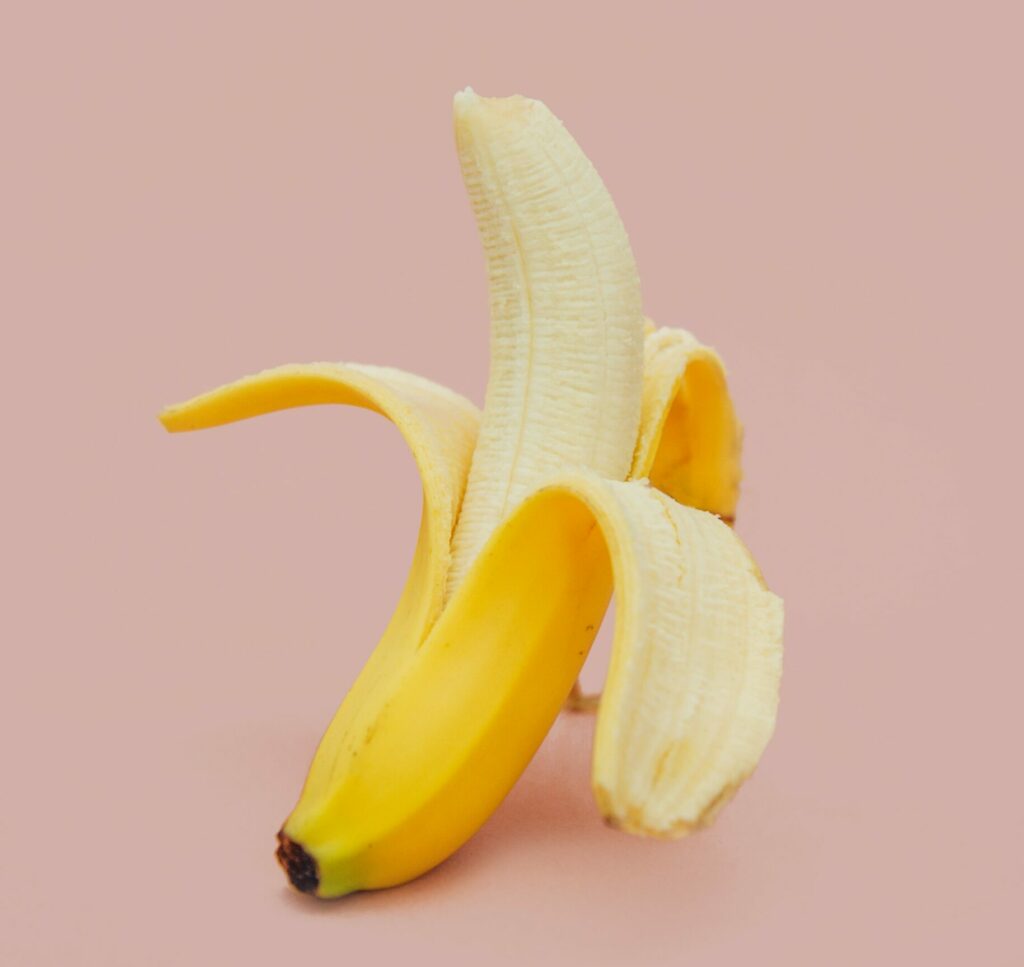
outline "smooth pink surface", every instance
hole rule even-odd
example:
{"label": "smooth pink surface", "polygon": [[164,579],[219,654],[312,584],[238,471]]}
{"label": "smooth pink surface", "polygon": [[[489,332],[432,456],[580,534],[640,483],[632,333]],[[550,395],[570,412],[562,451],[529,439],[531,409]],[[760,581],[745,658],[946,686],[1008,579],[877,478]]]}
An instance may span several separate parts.
{"label": "smooth pink surface", "polygon": [[[1020,964],[1022,902],[1020,465],[1022,266],[1021,16],[1019,4],[636,4],[542,3],[405,5],[99,2],[7,5],[0,19],[0,312],[3,329],[3,773],[0,962],[13,965],[344,964]],[[467,83],[483,94],[525,93],[544,98],[581,141],[611,187],[634,243],[650,315],[692,329],[724,354],[748,435],[739,529],[787,604],[786,659],[780,726],[758,772],[712,830],[673,844],[641,841],[603,828],[588,795],[589,721],[563,718],[522,782],[478,837],[438,872],[400,890],[324,905],[290,893],[272,857],[274,832],[293,803],[318,736],[386,621],[404,578],[419,515],[418,477],[397,433],[371,414],[327,408],[286,413],[207,433],[171,438],[155,422],[159,406],[272,364],[337,358],[409,367],[481,400],[488,357],[483,263],[452,148],[450,96]]]}

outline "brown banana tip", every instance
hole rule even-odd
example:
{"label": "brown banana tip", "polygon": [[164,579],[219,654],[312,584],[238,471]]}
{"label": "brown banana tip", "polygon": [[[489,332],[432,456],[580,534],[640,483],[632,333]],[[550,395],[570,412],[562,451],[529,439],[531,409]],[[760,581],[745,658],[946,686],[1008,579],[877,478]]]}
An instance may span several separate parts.
{"label": "brown banana tip", "polygon": [[278,845],[276,856],[280,864],[285,871],[293,887],[304,893],[315,894],[319,885],[319,874],[315,860],[297,843],[290,839],[282,830],[277,833]]}

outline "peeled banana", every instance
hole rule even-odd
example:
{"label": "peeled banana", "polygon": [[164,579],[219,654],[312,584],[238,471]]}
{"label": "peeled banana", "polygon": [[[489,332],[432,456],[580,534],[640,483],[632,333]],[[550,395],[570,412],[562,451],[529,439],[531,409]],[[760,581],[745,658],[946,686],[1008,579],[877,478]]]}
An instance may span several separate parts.
{"label": "peeled banana", "polygon": [[278,857],[294,887],[325,898],[404,883],[437,865],[468,839],[501,801],[535,752],[568,698],[614,591],[618,602],[612,658],[594,735],[593,784],[598,807],[609,822],[631,833],[675,837],[708,822],[755,766],[774,728],[781,668],[782,607],[731,527],[738,497],[740,432],[720,359],[686,332],[654,328],[642,314],[637,272],[625,232],[605,187],[578,145],[544,104],[524,98],[484,99],[467,90],[455,99],[456,146],[484,248],[490,289],[492,366],[484,410],[435,383],[389,368],[327,363],[271,369],[165,410],[160,419],[172,431],[200,429],[290,407],[337,402],[369,408],[391,420],[405,437],[422,475],[424,507],[412,569],[391,622],[321,741],[297,805],[279,833]]}
{"label": "peeled banana", "polygon": [[519,501],[553,471],[585,467],[611,479],[624,479],[629,472],[640,419],[644,325],[638,275],[627,236],[614,205],[597,172],[558,119],[540,102],[521,97],[485,99],[465,90],[455,97],[456,142],[466,187],[478,225],[486,260],[491,312],[491,364],[483,416],[462,510],[454,534],[449,594],[457,588],[486,539]]}

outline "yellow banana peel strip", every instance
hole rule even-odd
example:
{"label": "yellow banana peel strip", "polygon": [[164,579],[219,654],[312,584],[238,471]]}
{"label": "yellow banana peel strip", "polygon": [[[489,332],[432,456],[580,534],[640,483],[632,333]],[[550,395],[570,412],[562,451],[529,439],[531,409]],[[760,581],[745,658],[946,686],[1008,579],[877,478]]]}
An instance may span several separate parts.
{"label": "yellow banana peel strip", "polygon": [[724,368],[717,354],[683,329],[657,328],[649,324],[645,339],[640,431],[630,477],[650,480],[651,484],[682,503],[715,513],[728,523],[734,523],[739,496],[741,431],[728,391]]}
{"label": "yellow banana peel strip", "polygon": [[781,602],[769,592],[740,540],[713,514],[732,519],[739,490],[739,434],[719,358],[681,330],[649,330],[646,337],[642,414],[632,473],[649,479],[617,484],[588,473],[561,474],[526,498],[493,534],[455,595],[444,605],[453,534],[476,439],[479,412],[469,401],[430,381],[389,368],[335,364],[279,367],[166,409],[160,418],[169,431],[202,429],[286,408],[335,402],[372,409],[396,423],[414,455],[422,477],[424,510],[412,569],[393,619],[321,742],[298,806],[283,828],[279,856],[296,887],[326,897],[401,883],[435,866],[471,836],[507,793],[553,723],[588,653],[614,586],[618,599],[613,654],[595,735],[593,779],[597,802],[608,821],[632,833],[674,837],[708,821],[754,767],[773,729],[781,662]]}
{"label": "yellow banana peel strip", "polygon": [[[323,404],[342,404],[376,411],[396,425],[414,456],[423,483],[423,510],[410,573],[390,623],[331,726],[330,735],[344,734],[380,683],[388,681],[403,658],[416,649],[442,610],[451,556],[451,537],[462,498],[479,426],[479,411],[470,401],[436,383],[394,368],[355,364],[319,363],[286,365],[255,374],[165,409],[159,417],[167,430],[177,432],[209,428],[284,409]],[[307,781],[306,791],[315,791],[324,769],[315,768]]]}

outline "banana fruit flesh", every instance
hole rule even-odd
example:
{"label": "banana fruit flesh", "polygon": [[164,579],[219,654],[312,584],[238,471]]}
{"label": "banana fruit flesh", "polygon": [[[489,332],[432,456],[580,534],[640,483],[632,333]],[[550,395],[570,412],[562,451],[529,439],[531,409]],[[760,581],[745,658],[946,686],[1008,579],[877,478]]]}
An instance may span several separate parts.
{"label": "banana fruit flesh", "polygon": [[486,100],[467,89],[455,97],[456,142],[464,179],[485,251],[491,308],[491,365],[481,429],[455,534],[449,594],[457,588],[489,535],[523,497],[554,471],[586,468],[611,479],[624,480],[629,471],[640,419],[644,325],[639,280],[628,238],[612,200],[595,169],[558,119],[540,102],[521,97]]}
{"label": "banana fruit flesh", "polygon": [[656,329],[642,317],[635,264],[615,207],[583,152],[545,106],[525,98],[485,99],[466,91],[455,98],[456,143],[485,252],[491,293],[492,369],[484,410],[431,381],[389,368],[327,363],[271,369],[165,410],[160,419],[172,431],[201,429],[285,408],[334,402],[372,409],[394,422],[413,451],[423,482],[423,512],[413,566],[393,618],[321,741],[297,805],[279,833],[278,857],[295,888],[326,898],[403,883],[435,867],[470,837],[506,795],[546,735],[575,683],[614,591],[618,604],[611,663],[598,715],[592,771],[596,802],[608,822],[630,833],[673,838],[707,823],[755,767],[774,727],[781,667],[782,607],[731,527],[738,497],[740,432],[719,357],[682,330]]}

